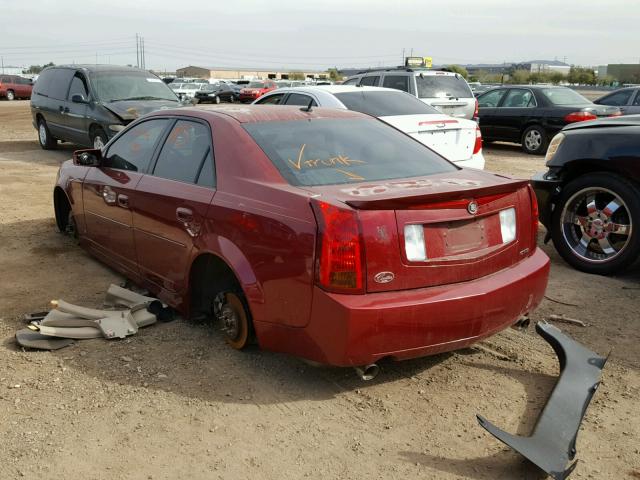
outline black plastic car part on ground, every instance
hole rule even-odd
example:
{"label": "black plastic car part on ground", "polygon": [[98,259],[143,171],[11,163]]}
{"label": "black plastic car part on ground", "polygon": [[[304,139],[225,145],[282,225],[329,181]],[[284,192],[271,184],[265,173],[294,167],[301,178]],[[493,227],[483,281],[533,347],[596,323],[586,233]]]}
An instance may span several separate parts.
{"label": "black plastic car part on ground", "polygon": [[588,273],[609,274],[618,272],[634,264],[640,254],[640,116],[626,116],[609,119],[569,125],[552,140],[547,157],[547,171],[535,175],[532,180],[539,206],[539,218],[547,229],[546,241],[553,239],[554,245],[563,258],[574,267]]}
{"label": "black plastic car part on ground", "polygon": [[565,87],[561,87],[526,85],[522,86],[499,86],[478,96],[479,109],[478,120],[484,142],[503,141],[520,143],[524,151],[531,154],[545,154],[550,139],[565,126],[571,123],[615,115],[621,115],[618,107],[596,105],[573,90]]}
{"label": "black plastic car part on ground", "polygon": [[551,345],[559,359],[561,374],[538,420],[531,436],[525,437],[512,435],[498,428],[482,416],[477,416],[479,424],[495,437],[521,454],[556,480],[563,480],[569,476],[576,466],[577,461],[567,468],[567,463],[576,457],[576,441],[579,428],[591,400],[600,383],[601,372],[607,360],[586,348],[563,333],[553,325],[546,323],[538,323],[535,330]]}
{"label": "black plastic car part on ground", "polygon": [[149,72],[130,67],[99,65],[70,65],[46,68],[40,75],[33,89],[31,100],[31,109],[34,127],[38,130],[38,137],[41,147],[45,149],[55,148],[58,140],[100,148],[128,124],[135,119],[149,112],[165,108],[175,108],[181,105],[179,100],[161,79]]}

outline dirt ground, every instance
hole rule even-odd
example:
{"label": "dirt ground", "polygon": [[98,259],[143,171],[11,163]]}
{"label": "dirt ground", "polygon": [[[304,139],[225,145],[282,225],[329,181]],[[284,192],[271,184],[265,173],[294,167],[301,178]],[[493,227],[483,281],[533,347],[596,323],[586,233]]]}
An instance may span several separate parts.
{"label": "dirt ground", "polygon": [[[220,332],[182,320],[152,326],[123,341],[87,340],[56,352],[23,351],[15,345],[13,335],[23,325],[22,314],[43,309],[54,297],[97,308],[109,284],[124,280],[55,231],[51,195],[58,165],[72,154],[73,145],[50,152],[40,151],[30,119],[28,102],[0,102],[0,479],[388,479],[539,479],[545,477],[479,427],[474,416],[478,412],[510,432],[527,435],[552,388],[559,368],[551,348],[533,332],[504,331],[483,343],[511,358],[505,361],[475,348],[402,363],[383,362],[381,374],[372,382],[361,382],[351,369],[315,368],[288,356],[253,349],[237,353],[226,346]],[[602,355],[614,350],[577,440],[578,464],[572,478],[640,478],[640,419],[638,412],[640,353],[640,275],[637,270],[611,278],[586,275],[570,269],[550,246],[541,246],[553,260],[548,297],[532,317],[533,322],[557,313],[587,321],[588,327],[558,326]],[[543,168],[543,159],[522,154],[515,145],[497,144],[486,148],[487,169],[524,178]]]}

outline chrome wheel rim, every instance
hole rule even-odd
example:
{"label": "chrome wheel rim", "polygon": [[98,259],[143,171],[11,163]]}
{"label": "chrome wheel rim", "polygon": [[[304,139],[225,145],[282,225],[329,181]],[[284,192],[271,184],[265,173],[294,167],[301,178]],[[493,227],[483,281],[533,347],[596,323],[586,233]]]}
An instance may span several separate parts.
{"label": "chrome wheel rim", "polygon": [[525,137],[525,143],[526,147],[530,150],[535,150],[539,149],[542,143],[542,136],[540,132],[536,130],[530,130]]}
{"label": "chrome wheel rim", "polygon": [[13,92],[12,91],[8,91],[7,94],[7,99],[10,100],[14,100],[15,96]]}
{"label": "chrome wheel rim", "polygon": [[219,102],[221,101],[219,96],[216,96],[215,99],[215,103],[217,104],[221,103]]}
{"label": "chrome wheel rim", "polygon": [[614,192],[605,188],[589,187],[574,194],[564,205],[560,220],[563,238],[573,253],[582,260],[592,263],[603,263],[608,262],[620,255],[629,244],[632,232],[632,219],[628,208],[622,199]]}
{"label": "chrome wheel rim", "polygon": [[39,138],[41,145],[46,145],[47,141],[47,133],[45,125],[41,122],[38,129],[39,137]]}
{"label": "chrome wheel rim", "polygon": [[104,147],[104,143],[101,137],[99,135],[95,137],[93,141],[93,145],[94,149],[101,149]]}

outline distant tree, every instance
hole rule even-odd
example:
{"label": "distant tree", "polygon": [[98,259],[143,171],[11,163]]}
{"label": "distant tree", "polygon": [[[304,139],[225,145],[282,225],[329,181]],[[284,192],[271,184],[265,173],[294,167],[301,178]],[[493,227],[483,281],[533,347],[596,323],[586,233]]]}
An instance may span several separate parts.
{"label": "distant tree", "polygon": [[335,81],[341,81],[344,77],[339,73],[337,68],[329,68],[327,72],[330,80]]}
{"label": "distant tree", "polygon": [[305,74],[302,72],[290,72],[288,75],[288,79],[291,80],[305,80]]}
{"label": "distant tree", "polygon": [[468,71],[463,67],[459,65],[451,64],[453,65],[448,65],[446,68],[455,73],[457,73],[464,77],[466,79],[468,79],[469,75]]}
{"label": "distant tree", "polygon": [[39,74],[44,68],[56,65],[52,62],[47,63],[41,66],[37,65],[32,65],[27,69],[22,71],[23,74]]}
{"label": "distant tree", "polygon": [[570,83],[574,84],[589,85],[593,85],[596,83],[596,79],[594,70],[586,68],[572,66],[569,73],[567,78]]}
{"label": "distant tree", "polygon": [[532,72],[529,76],[529,83],[535,84],[542,83],[548,83],[550,80],[550,76],[551,75],[546,72]]}
{"label": "distant tree", "polygon": [[612,75],[606,75],[602,77],[598,77],[597,82],[598,85],[605,86],[612,86],[616,80]]}
{"label": "distant tree", "polygon": [[563,73],[559,72],[553,72],[549,75],[549,79],[552,84],[557,85],[561,83],[562,81],[566,80],[566,76]]}
{"label": "distant tree", "polygon": [[477,74],[478,80],[482,83],[487,83],[491,84],[502,83],[503,78],[503,74],[491,74],[485,71],[479,71]]}
{"label": "distant tree", "polygon": [[528,70],[514,70],[510,75],[508,83],[515,84],[525,84],[529,83],[529,79],[531,74]]}

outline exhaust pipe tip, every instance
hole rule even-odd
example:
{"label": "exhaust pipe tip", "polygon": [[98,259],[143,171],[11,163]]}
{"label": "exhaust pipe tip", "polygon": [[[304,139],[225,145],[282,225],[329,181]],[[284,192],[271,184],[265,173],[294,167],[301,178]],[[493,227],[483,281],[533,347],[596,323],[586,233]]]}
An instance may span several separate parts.
{"label": "exhaust pipe tip", "polygon": [[380,369],[379,369],[378,365],[374,363],[375,364],[370,364],[365,366],[359,367],[354,367],[356,373],[360,378],[361,380],[365,381],[369,381],[374,379],[378,374]]}

